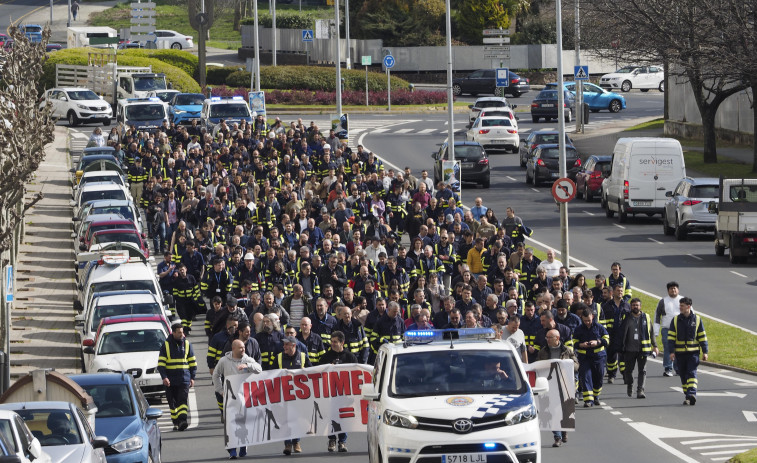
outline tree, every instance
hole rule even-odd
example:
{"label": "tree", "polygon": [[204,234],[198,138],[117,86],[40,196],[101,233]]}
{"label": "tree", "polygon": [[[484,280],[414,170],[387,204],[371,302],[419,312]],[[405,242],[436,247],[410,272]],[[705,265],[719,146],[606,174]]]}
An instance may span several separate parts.
{"label": "tree", "polygon": [[15,40],[13,47],[7,51],[2,69],[2,84],[0,90],[0,172],[0,265],[4,266],[16,258],[13,254],[20,238],[25,213],[42,198],[43,194],[39,192],[27,197],[27,188],[39,166],[45,158],[45,146],[53,140],[54,120],[50,117],[50,104],[40,109],[38,105],[37,84],[43,73],[43,65],[46,60],[46,45],[50,36],[50,28],[45,26],[42,43],[31,43],[15,25],[8,28],[10,38]]}
{"label": "tree", "polygon": [[367,0],[361,3],[351,0],[350,9],[354,14],[351,18],[351,36],[361,39],[382,39],[385,46],[428,46],[441,45],[445,42],[441,27],[444,23],[445,5],[443,0],[414,0],[410,1],[392,0]]}
{"label": "tree", "polygon": [[483,34],[482,31],[487,28],[498,28],[507,29],[510,24],[510,17],[504,3],[499,0],[463,0],[457,15],[459,32],[461,39],[471,44],[478,44],[482,43]]}
{"label": "tree", "polygon": [[[188,0],[188,15],[190,26],[198,32],[198,82],[204,94],[206,87],[206,45],[207,32],[213,24],[215,17],[215,2],[210,0],[203,2],[200,0]],[[204,4],[204,13],[202,8]]]}
{"label": "tree", "polygon": [[[592,51],[611,58],[619,50],[628,62],[649,63],[667,62],[668,76],[684,77],[690,84],[702,119],[704,154],[703,158],[706,163],[717,163],[715,119],[718,108],[726,98],[748,87],[740,78],[722,67],[711,65],[714,54],[724,52],[718,45],[717,36],[721,34],[721,25],[714,22],[713,17],[702,5],[703,0],[586,0],[582,13],[583,20],[582,41],[595,47]],[[610,51],[611,56],[602,50],[609,42],[617,46],[617,50]]]}

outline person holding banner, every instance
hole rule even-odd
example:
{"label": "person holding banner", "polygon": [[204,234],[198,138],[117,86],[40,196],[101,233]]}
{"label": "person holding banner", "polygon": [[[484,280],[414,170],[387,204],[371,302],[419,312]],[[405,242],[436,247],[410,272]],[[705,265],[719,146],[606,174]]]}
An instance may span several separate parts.
{"label": "person holding banner", "polygon": [[[277,355],[274,367],[278,369],[297,370],[313,366],[310,361],[308,355],[305,351],[298,349],[298,340],[293,336],[285,336],[283,339],[283,351]],[[299,438],[289,440],[285,440],[285,444],[284,455],[291,455],[293,451],[300,454],[302,451]]]}
{"label": "person holding banner", "polygon": [[[358,363],[357,357],[351,352],[345,348],[345,336],[343,332],[336,330],[331,333],[330,344],[331,348],[322,356],[320,365],[333,364],[343,364]],[[330,435],[328,443],[328,452],[334,452],[337,448],[337,437],[338,439],[338,452],[347,452],[347,433],[340,433],[337,435]]]}
{"label": "person holding banner", "polygon": [[[226,353],[217,364],[212,376],[216,397],[223,397],[223,392],[224,378],[234,375],[241,374],[259,373],[263,370],[260,364],[252,358],[247,355],[245,351],[245,345],[242,341],[237,339],[232,342],[231,351]],[[247,456],[247,450],[245,446],[238,449],[228,449],[230,459],[236,459],[237,455],[241,457]]]}
{"label": "person holding banner", "polygon": [[[574,371],[578,371],[579,366],[572,348],[566,345],[561,341],[559,329],[552,329],[546,332],[546,346],[540,350],[537,359],[542,360],[558,359],[563,360],[573,360],[574,367]],[[553,431],[554,442],[552,447],[559,447],[568,441],[567,431]]]}

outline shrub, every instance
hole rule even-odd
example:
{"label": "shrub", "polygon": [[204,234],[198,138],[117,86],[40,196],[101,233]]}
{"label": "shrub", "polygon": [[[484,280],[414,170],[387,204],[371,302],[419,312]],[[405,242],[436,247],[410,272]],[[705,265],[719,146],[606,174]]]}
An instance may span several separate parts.
{"label": "shrub", "polygon": [[[261,71],[261,87],[269,89],[294,90],[292,89],[334,91],[336,87],[335,76],[335,69],[331,67],[297,66],[262,66]],[[343,69],[341,74],[345,81],[345,90],[365,90],[365,73],[361,70],[347,70]],[[225,84],[233,87],[250,85],[250,73],[246,71],[232,71],[227,77]],[[369,91],[386,90],[386,78],[384,73],[369,72],[368,79],[368,85]],[[409,88],[409,83],[403,79],[396,77],[391,77],[392,91]]]}
{"label": "shrub", "polygon": [[[313,29],[317,17],[310,12],[292,11],[277,11],[276,20],[277,28],[284,29]],[[259,11],[258,18],[259,27],[272,28],[272,16],[268,13]],[[254,25],[254,18],[251,17],[247,18],[242,18],[241,25]]]}
{"label": "shrub", "polygon": [[225,84],[231,87],[246,87],[250,85],[251,79],[251,73],[244,70],[237,70],[228,75],[225,81]]}
{"label": "shrub", "polygon": [[119,56],[138,56],[157,59],[171,65],[178,67],[191,76],[195,76],[198,68],[198,57],[189,52],[180,50],[164,49],[128,49],[123,51],[119,51]]}
{"label": "shrub", "polygon": [[[275,90],[266,92],[266,104],[306,105],[335,105],[335,92],[331,91],[291,90],[292,91]],[[411,91],[402,89],[397,91],[393,90],[391,94],[392,103],[398,105],[446,104],[447,95],[445,91]],[[238,96],[247,97],[247,87],[235,88],[224,86],[212,87],[212,95],[225,97]],[[365,105],[365,95],[364,91],[342,91],[342,102],[346,105]],[[387,91],[369,91],[369,104],[374,105],[387,105]]]}
{"label": "shrub", "polygon": [[217,67],[215,66],[206,69],[206,81],[208,85],[224,85],[228,76],[240,68],[237,66]]}

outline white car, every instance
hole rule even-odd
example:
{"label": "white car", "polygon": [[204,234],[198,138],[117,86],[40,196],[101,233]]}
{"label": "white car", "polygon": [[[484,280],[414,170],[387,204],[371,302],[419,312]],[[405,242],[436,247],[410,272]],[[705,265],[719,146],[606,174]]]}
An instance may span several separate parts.
{"label": "white car", "polygon": [[613,73],[603,75],[600,79],[600,87],[611,90],[615,89],[619,89],[624,92],[628,92],[633,88],[637,88],[644,92],[650,89],[657,89],[661,92],[664,92],[664,72],[662,66],[626,66]]}
{"label": "white car", "polygon": [[110,182],[127,188],[128,186],[123,176],[120,172],[113,170],[106,170],[104,171],[94,171],[84,172],[79,183],[73,186],[72,197],[76,196],[76,191],[81,188],[90,183],[99,182]]}
{"label": "white car", "polygon": [[9,410],[0,410],[0,432],[6,442],[14,447],[10,450],[17,455],[22,463],[53,463],[50,455],[43,451],[39,439],[33,435],[24,421],[16,412]]}
{"label": "white car", "polygon": [[39,107],[43,108],[48,100],[51,102],[52,117],[67,119],[69,126],[76,126],[81,123],[100,122],[104,125],[110,125],[113,114],[111,106],[99,96],[91,90],[83,87],[67,87],[63,88],[53,88],[46,91],[43,95]]}
{"label": "white car", "polygon": [[75,215],[81,206],[88,202],[99,200],[133,200],[129,191],[125,186],[110,182],[92,182],[76,190],[74,199],[70,201],[70,205],[74,210]]}
{"label": "white car", "polygon": [[56,463],[107,463],[104,449],[109,443],[106,437],[96,436],[88,420],[77,406],[69,402],[55,401],[40,401],[34,402],[7,403],[0,406],[4,410],[12,410],[18,413],[28,425],[33,428],[32,434],[40,440],[41,445]]}
{"label": "white car", "polygon": [[482,145],[487,152],[490,150],[503,150],[515,153],[519,150],[519,144],[520,144],[517,126],[507,117],[487,116],[489,117],[480,117],[475,120],[466,134],[466,140],[471,141],[475,141]]}
{"label": "white car", "polygon": [[509,109],[511,112],[514,107],[511,107],[505,97],[482,97],[477,99],[475,103],[469,106],[469,123],[474,122],[479,116],[481,111],[485,109]]}
{"label": "white car", "polygon": [[155,30],[157,48],[169,48],[181,50],[182,49],[190,49],[194,48],[193,37],[181,34],[175,31],[169,30]]}
{"label": "white car", "polygon": [[133,376],[145,395],[162,395],[164,391],[162,380],[157,368],[159,353],[169,334],[168,322],[163,315],[125,315],[106,318],[102,320],[95,339],[85,339],[82,344],[86,371],[91,373],[102,372],[127,372]]}

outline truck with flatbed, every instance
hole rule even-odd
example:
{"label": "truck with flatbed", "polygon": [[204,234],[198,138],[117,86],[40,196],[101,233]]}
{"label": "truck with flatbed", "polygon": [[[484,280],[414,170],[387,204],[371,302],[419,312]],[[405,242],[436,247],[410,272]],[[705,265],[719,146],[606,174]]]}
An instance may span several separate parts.
{"label": "truck with flatbed", "polygon": [[722,257],[728,248],[730,262],[734,264],[745,263],[749,256],[757,256],[757,179],[739,178],[720,178],[720,196],[718,202],[711,201],[708,208],[710,212],[717,214],[715,241],[715,254]]}

